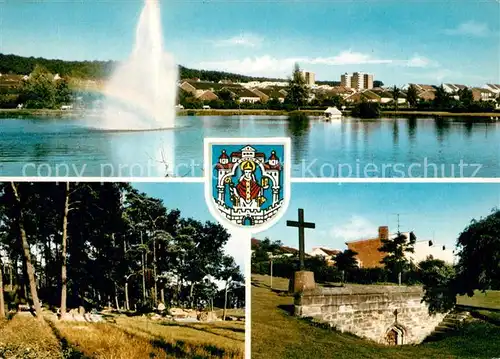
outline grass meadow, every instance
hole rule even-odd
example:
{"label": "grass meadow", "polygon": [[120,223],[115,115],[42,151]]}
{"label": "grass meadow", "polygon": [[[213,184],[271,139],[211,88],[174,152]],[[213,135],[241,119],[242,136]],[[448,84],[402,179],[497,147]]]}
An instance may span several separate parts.
{"label": "grass meadow", "polygon": [[[293,307],[293,297],[285,294],[288,287],[288,280],[281,278],[273,278],[273,290],[269,289],[270,281],[269,276],[252,275],[252,359],[269,359],[288,358],[292,359],[335,358],[356,359],[360,358],[409,359],[500,358],[500,326],[481,320],[474,320],[455,333],[439,341],[416,345],[389,347],[366,341],[352,335],[314,326],[304,320],[292,316],[290,312]],[[487,296],[487,303],[497,303],[500,293],[491,291]],[[484,304],[486,299],[479,296],[474,301]],[[460,301],[467,300],[460,297]]]}
{"label": "grass meadow", "polygon": [[149,359],[153,358],[244,359],[244,337],[245,327],[244,322],[186,323],[155,321],[142,317],[128,317],[124,315],[117,315],[110,322],[92,323],[63,322],[56,320],[53,315],[47,314],[42,323],[29,314],[22,313],[0,323],[0,358],[13,359],[93,358],[98,359]]}

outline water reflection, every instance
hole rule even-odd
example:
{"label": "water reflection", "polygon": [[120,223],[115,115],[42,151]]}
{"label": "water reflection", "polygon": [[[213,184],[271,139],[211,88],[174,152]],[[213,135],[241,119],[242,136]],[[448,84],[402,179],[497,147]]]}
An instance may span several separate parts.
{"label": "water reflection", "polygon": [[[107,132],[91,130],[82,125],[82,121],[71,119],[44,120],[38,119],[0,119],[0,174],[6,176],[37,175],[35,166],[47,165],[53,168],[58,164],[65,163],[76,168],[85,176],[130,176],[166,176],[165,162],[172,160],[177,176],[203,176],[203,142],[205,137],[277,137],[290,136],[292,144],[292,172],[294,176],[312,176],[308,173],[302,173],[303,164],[315,163],[311,170],[317,175],[323,164],[346,164],[351,165],[372,163],[378,166],[389,163],[400,163],[407,166],[415,162],[423,163],[424,158],[435,164],[457,165],[462,159],[468,163],[480,163],[484,165],[480,177],[500,177],[499,161],[500,125],[473,120],[457,121],[446,119],[399,118],[370,121],[348,118],[335,122],[324,122],[313,119],[301,121],[290,121],[285,118],[236,116],[232,117],[203,117],[189,116],[176,119],[181,128],[168,131],[146,132]],[[29,173],[23,174],[23,167],[28,163],[34,164]],[[420,175],[415,169],[414,175]]]}
{"label": "water reflection", "polygon": [[466,121],[465,121],[463,126],[465,131],[464,132],[467,137],[470,138],[472,134],[473,126],[473,122],[472,120],[468,120]]}
{"label": "water reflection", "polygon": [[435,129],[437,137],[438,142],[441,144],[449,132],[450,130],[450,126],[452,122],[452,120],[445,119],[441,117],[439,117],[434,119]]}
{"label": "water reflection", "polygon": [[311,125],[310,120],[307,116],[298,114],[299,115],[292,115],[288,118],[287,123],[287,133],[290,138],[291,144],[293,163],[299,164],[305,159],[305,155],[307,152],[308,138],[308,134],[310,130]]}
{"label": "water reflection", "polygon": [[417,126],[417,121],[416,117],[411,117],[408,119],[408,123],[407,127],[408,131],[408,136],[409,142],[413,144],[416,138]]}
{"label": "water reflection", "polygon": [[397,120],[394,120],[392,126],[392,135],[393,143],[394,147],[397,147],[399,140],[399,124]]}

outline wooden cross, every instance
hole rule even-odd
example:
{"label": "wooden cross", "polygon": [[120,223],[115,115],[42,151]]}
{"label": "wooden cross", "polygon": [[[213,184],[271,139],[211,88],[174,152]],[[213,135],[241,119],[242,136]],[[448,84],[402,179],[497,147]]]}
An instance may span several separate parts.
{"label": "wooden cross", "polygon": [[300,208],[298,210],[298,221],[287,221],[287,226],[293,227],[297,227],[299,230],[299,247],[300,269],[301,271],[305,270],[304,260],[305,252],[305,233],[304,229],[306,228],[315,229],[315,223],[307,222],[304,221],[304,210]]}

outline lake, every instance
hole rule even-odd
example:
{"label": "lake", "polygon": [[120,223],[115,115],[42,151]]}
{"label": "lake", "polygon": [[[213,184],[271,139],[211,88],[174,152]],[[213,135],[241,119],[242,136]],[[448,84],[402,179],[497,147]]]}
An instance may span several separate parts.
{"label": "lake", "polygon": [[[140,132],[113,132],[96,130],[88,127],[85,121],[72,118],[0,118],[0,176],[87,176],[142,177],[165,176],[168,171],[178,177],[197,177],[203,175],[203,137],[291,137],[292,147],[292,177],[381,177],[385,178],[434,177],[500,177],[500,123],[486,122],[475,119],[461,120],[455,119],[393,118],[368,121],[352,118],[330,123],[311,119],[308,125],[300,127],[292,125],[283,117],[255,116],[216,116],[177,118],[178,128],[171,130]],[[174,149],[169,150],[171,142],[175,144]],[[174,165],[166,166],[174,158]]]}

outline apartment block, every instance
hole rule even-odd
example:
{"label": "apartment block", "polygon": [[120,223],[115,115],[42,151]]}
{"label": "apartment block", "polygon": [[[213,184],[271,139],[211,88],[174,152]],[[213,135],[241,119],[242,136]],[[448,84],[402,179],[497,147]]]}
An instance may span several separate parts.
{"label": "apartment block", "polygon": [[305,81],[308,86],[314,86],[315,84],[315,73],[306,71],[301,71],[303,77]]}
{"label": "apartment block", "polygon": [[345,87],[351,88],[356,90],[373,89],[373,74],[369,74],[360,72],[355,72],[351,74],[346,73],[341,76],[341,85]]}

